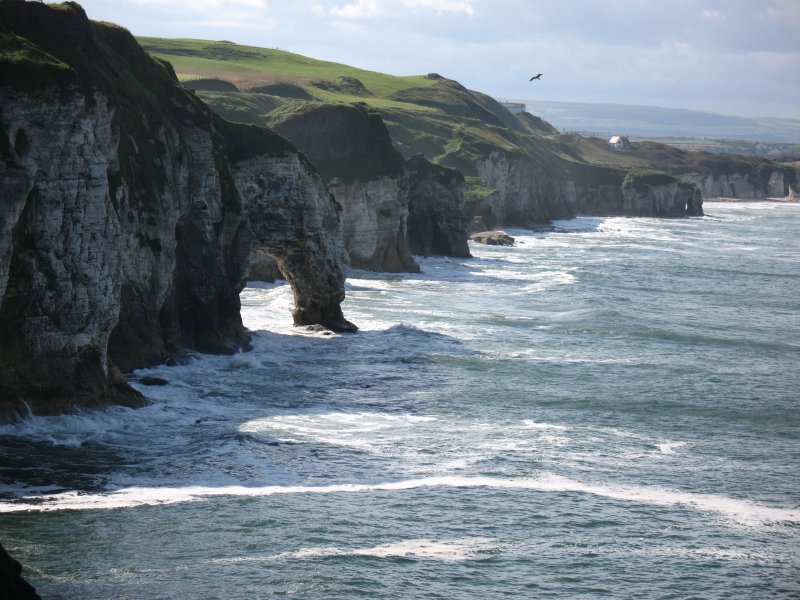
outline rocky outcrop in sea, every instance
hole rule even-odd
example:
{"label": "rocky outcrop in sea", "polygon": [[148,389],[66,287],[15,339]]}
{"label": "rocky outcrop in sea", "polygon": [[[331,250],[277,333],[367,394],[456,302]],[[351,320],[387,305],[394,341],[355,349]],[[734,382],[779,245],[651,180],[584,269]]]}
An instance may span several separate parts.
{"label": "rocky outcrop in sea", "polygon": [[631,173],[626,178],[622,187],[622,192],[626,214],[641,216],[672,217],[697,216],[703,216],[703,198],[699,188],[691,182],[679,181],[669,176],[661,174],[650,176]]}

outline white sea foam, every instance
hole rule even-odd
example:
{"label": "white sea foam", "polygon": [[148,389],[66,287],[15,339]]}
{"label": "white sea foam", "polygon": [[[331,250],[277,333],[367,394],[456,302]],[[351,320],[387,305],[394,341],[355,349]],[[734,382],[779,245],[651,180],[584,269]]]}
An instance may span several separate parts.
{"label": "white sea foam", "polygon": [[567,285],[575,283],[577,279],[570,271],[532,271],[529,269],[512,269],[506,268],[498,269],[488,268],[474,274],[479,277],[490,277],[504,280],[527,281],[532,283],[523,290],[543,290],[558,285]]}
{"label": "white sea foam", "polygon": [[630,551],[631,554],[659,557],[672,557],[724,561],[739,561],[756,562],[766,564],[773,564],[785,562],[788,560],[797,563],[797,559],[793,557],[782,556],[773,552],[724,548],[707,547],[693,548],[678,546],[669,546],[665,547],[649,547]]}
{"label": "white sea foam", "polygon": [[24,438],[57,446],[68,447],[79,447],[91,439],[105,439],[122,435],[137,427],[142,413],[123,407],[113,407],[103,410],[57,416],[34,416],[17,423],[0,425],[0,433],[8,436]]}
{"label": "white sea foam", "polygon": [[569,220],[556,220],[552,221],[552,225],[558,230],[565,232],[590,232],[597,231],[605,220],[604,218],[594,217],[577,217]]}
{"label": "white sea foam", "polygon": [[390,558],[422,559],[452,562],[480,559],[483,554],[494,551],[498,546],[497,541],[489,538],[464,538],[451,540],[413,539],[377,545],[372,547],[346,548],[334,546],[302,548],[298,550],[267,556],[250,556],[219,559],[212,562],[219,563],[270,562],[284,560],[301,560],[319,558],[352,556],[357,557]]}
{"label": "white sea foam", "polygon": [[568,431],[568,427],[560,425],[533,421],[535,420],[527,419],[522,422],[524,427],[528,429],[543,430]]}
{"label": "white sea foam", "polygon": [[437,418],[432,416],[404,414],[389,414],[366,412],[357,413],[335,412],[331,413],[296,415],[282,415],[252,420],[240,425],[239,432],[254,434],[279,434],[308,442],[328,444],[380,455],[390,454],[410,459],[418,452],[414,447],[409,447],[409,440],[416,440],[418,445],[425,436],[420,434],[420,428],[429,433],[428,429],[436,427]]}
{"label": "white sea foam", "polygon": [[430,539],[415,539],[378,545],[373,547],[349,549],[344,549],[335,547],[323,548],[307,548],[279,555],[278,558],[311,558],[333,556],[366,556],[380,558],[400,558],[429,559],[447,561],[462,561],[479,558],[481,553],[493,550],[496,546],[496,540],[484,538],[468,538],[458,540],[442,541]]}
{"label": "white sea foam", "polygon": [[658,449],[661,453],[666,455],[675,454],[677,449],[690,445],[686,442],[665,442],[657,444]]}
{"label": "white sea foam", "polygon": [[312,434],[316,432],[324,433],[331,431],[339,433],[365,433],[388,429],[399,426],[433,422],[437,421],[437,417],[405,414],[401,415],[365,412],[357,413],[336,412],[313,415],[291,415],[262,418],[249,421],[240,426],[239,431],[253,433],[275,430],[295,431]]}
{"label": "white sea foam", "polygon": [[490,477],[440,476],[370,484],[339,484],[324,486],[221,486],[217,487],[197,486],[161,488],[132,487],[105,493],[90,493],[68,492],[0,502],[0,513],[31,511],[87,510],[125,508],[153,505],[165,505],[203,500],[207,498],[224,496],[245,497],[263,497],[281,494],[333,494],[402,491],[434,487],[524,490],[551,493],[581,493],[621,501],[671,507],[680,507],[717,514],[740,525],[755,526],[773,523],[800,523],[800,509],[765,506],[754,502],[716,495],[684,492],[648,486],[588,484],[553,474],[545,474],[538,479],[507,479]]}

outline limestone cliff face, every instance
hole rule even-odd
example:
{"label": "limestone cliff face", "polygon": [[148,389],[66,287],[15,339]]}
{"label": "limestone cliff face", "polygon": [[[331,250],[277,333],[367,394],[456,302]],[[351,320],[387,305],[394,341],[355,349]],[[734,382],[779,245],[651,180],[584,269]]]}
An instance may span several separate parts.
{"label": "limestone cliff face", "polygon": [[[0,65],[0,188],[4,193],[0,211],[0,419],[14,418],[29,408],[38,413],[60,412],[76,405],[92,406],[112,402],[140,404],[140,395],[127,385],[116,367],[129,369],[178,357],[183,349],[230,353],[249,344],[239,314],[239,293],[244,283],[251,242],[268,248],[291,277],[298,305],[296,322],[343,323],[339,303],[343,296],[341,252],[337,250],[338,213],[315,170],[301,159],[292,145],[261,127],[236,132],[178,84],[170,68],[147,57],[126,30],[90,22],[78,5],[68,4],[55,9],[40,3],[4,2],[0,4],[3,42],[19,48],[23,64]],[[273,218],[284,220],[285,228],[262,226]],[[312,271],[321,264],[334,264],[322,276]]]}
{"label": "limestone cliff face", "polygon": [[356,327],[344,319],[340,306],[344,298],[345,267],[347,258],[342,236],[341,208],[324,184],[319,173],[298,152],[270,157],[261,155],[238,160],[234,166],[235,182],[245,201],[253,235],[260,253],[265,253],[274,259],[279,270],[292,285],[295,303],[293,314],[295,323],[303,325],[319,324],[336,331],[354,331]]}
{"label": "limestone cliff face", "polygon": [[412,257],[407,237],[407,225],[409,197],[408,177],[402,172],[394,176],[384,176],[377,179],[345,182],[334,179],[328,182],[328,187],[343,208],[343,236],[352,266],[375,271],[398,272],[418,272],[419,267]]}
{"label": "limestone cliff face", "polygon": [[578,215],[597,216],[614,216],[626,214],[625,207],[625,201],[622,190],[621,182],[613,183],[584,183],[568,182],[567,187],[567,193],[574,194],[576,201],[576,211]]}
{"label": "limestone cliff face", "polygon": [[767,177],[757,178],[749,173],[733,173],[725,174],[703,173],[691,173],[682,175],[680,179],[696,184],[701,191],[704,198],[726,198],[749,199],[782,198],[790,196],[790,187],[794,182],[793,178],[788,178],[782,170],[773,170]]}
{"label": "limestone cliff face", "polygon": [[694,185],[683,182],[674,182],[661,184],[638,186],[624,186],[622,191],[624,202],[623,207],[626,214],[641,216],[670,217],[702,216],[702,196],[699,189]]}
{"label": "limestone cliff face", "polygon": [[416,155],[405,164],[409,174],[409,197],[408,236],[411,251],[417,255],[429,256],[434,255],[471,258],[467,241],[464,190],[464,178],[457,170],[435,165],[420,155]]}
{"label": "limestone cliff face", "polygon": [[408,215],[409,189],[402,156],[395,150],[380,116],[363,106],[349,105],[314,105],[290,115],[275,125],[275,130],[289,139],[319,168],[329,188],[342,207],[343,229],[345,244],[352,266],[377,271],[418,271],[419,267],[412,258],[406,237],[406,220]]}
{"label": "limestone cliff face", "polygon": [[491,188],[498,192],[492,199],[491,207],[497,223],[508,226],[528,226],[539,223],[545,223],[553,219],[568,218],[576,214],[575,197],[567,192],[564,185],[565,179],[557,178],[535,163],[529,157],[514,155],[499,151],[493,151],[486,157],[475,162],[478,176]]}
{"label": "limestone cliff face", "polygon": [[482,201],[484,205],[471,210],[490,226],[527,226],[549,222],[553,219],[571,218],[576,215],[615,216],[676,217],[702,215],[702,194],[692,182],[681,182],[673,176],[658,174],[644,178],[627,176],[621,171],[588,165],[571,165],[560,168],[553,167],[546,169],[536,165],[530,158],[513,156],[500,152],[492,152],[487,158],[476,163],[479,176],[490,187],[497,190]]}
{"label": "limestone cliff face", "polygon": [[116,107],[100,92],[87,98],[76,85],[60,90],[48,87],[32,93],[20,93],[4,88],[0,93],[2,135],[11,140],[26,137],[24,148],[5,155],[0,176],[8,204],[4,205],[0,276],[0,348],[3,398],[24,397],[36,412],[63,411],[75,400],[85,405],[133,399],[137,396],[116,373],[109,358],[124,368],[161,360],[185,346],[211,352],[247,342],[238,314],[237,295],[245,262],[241,255],[224,270],[221,253],[249,243],[243,214],[224,203],[208,130],[164,124],[153,134],[164,150],[158,157],[163,178],[158,200],[141,192],[131,164],[120,158],[120,130],[112,124]]}

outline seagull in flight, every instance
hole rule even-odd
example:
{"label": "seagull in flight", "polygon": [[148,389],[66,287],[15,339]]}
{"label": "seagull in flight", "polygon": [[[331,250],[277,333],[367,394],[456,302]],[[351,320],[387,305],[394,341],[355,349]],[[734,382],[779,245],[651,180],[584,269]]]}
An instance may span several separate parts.
{"label": "seagull in flight", "polygon": [[530,78],[530,80],[531,82],[535,80],[540,80],[542,75],[544,74],[540,73]]}

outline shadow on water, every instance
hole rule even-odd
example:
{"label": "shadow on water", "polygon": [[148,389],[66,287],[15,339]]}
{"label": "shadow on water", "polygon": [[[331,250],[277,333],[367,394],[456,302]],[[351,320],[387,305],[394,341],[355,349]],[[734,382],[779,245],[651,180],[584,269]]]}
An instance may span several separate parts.
{"label": "shadow on water", "polygon": [[26,439],[0,434],[0,495],[0,499],[14,497],[13,490],[23,487],[30,492],[34,491],[45,492],[69,489],[96,490],[103,487],[104,475],[117,469],[122,461],[120,453],[108,447],[89,444],[72,447],[41,440]]}

